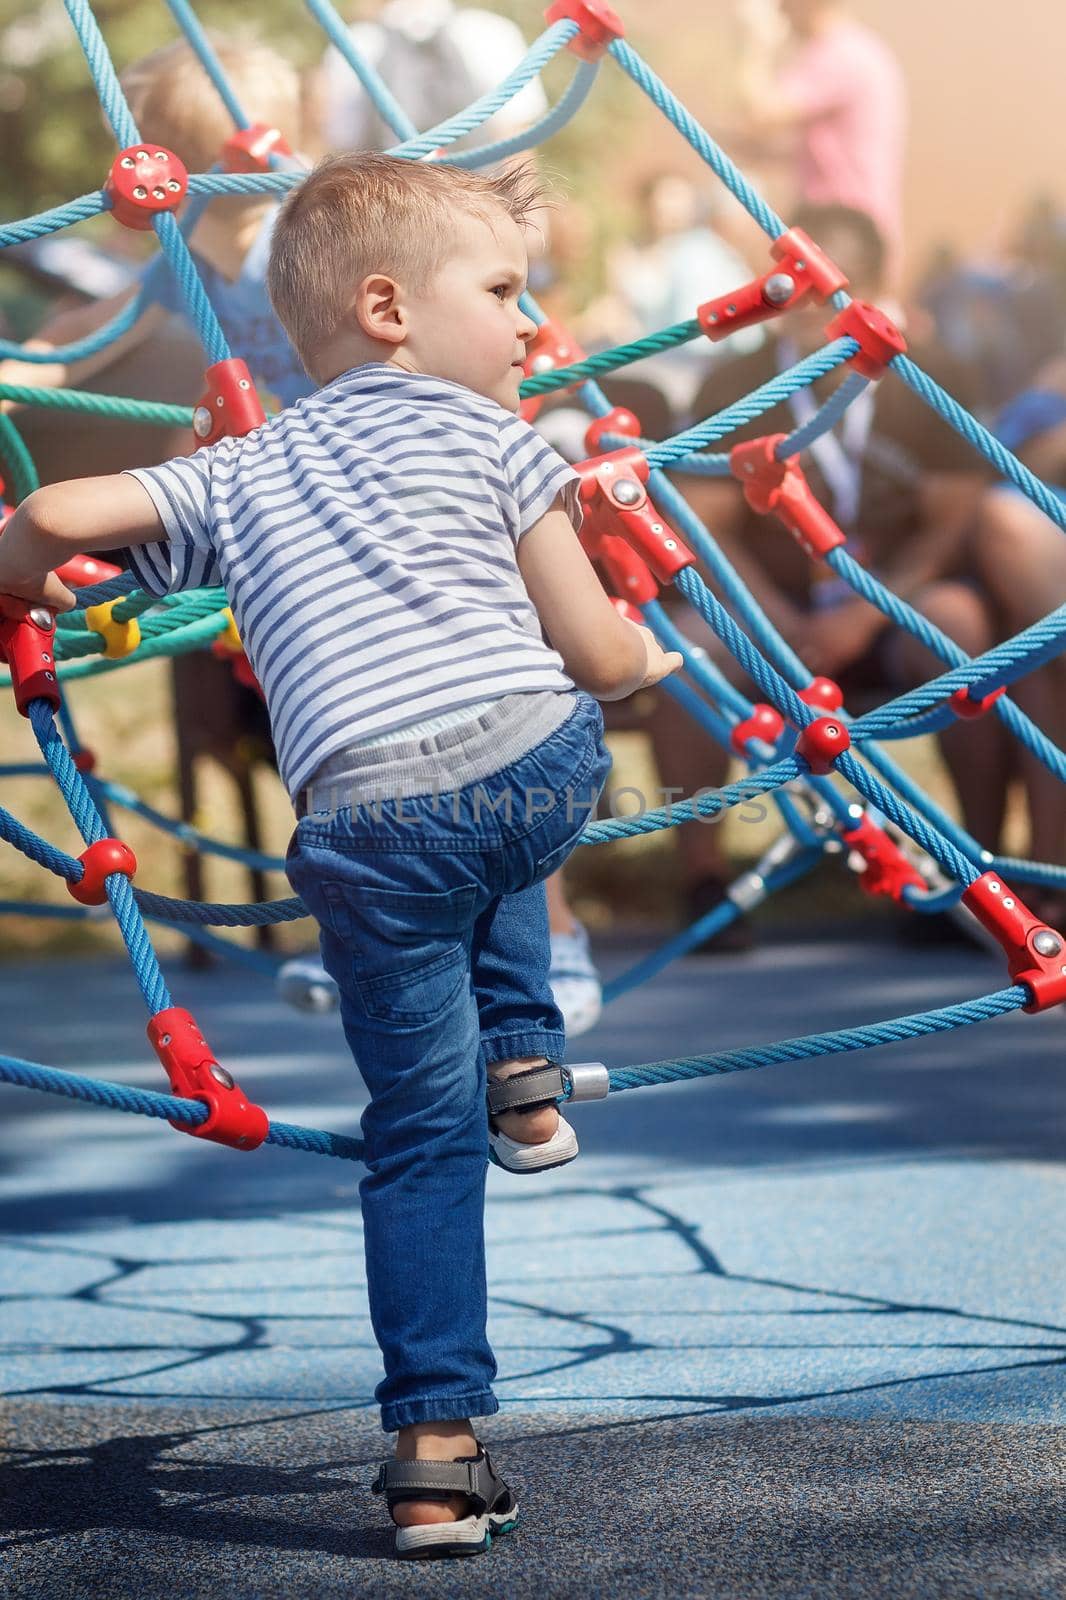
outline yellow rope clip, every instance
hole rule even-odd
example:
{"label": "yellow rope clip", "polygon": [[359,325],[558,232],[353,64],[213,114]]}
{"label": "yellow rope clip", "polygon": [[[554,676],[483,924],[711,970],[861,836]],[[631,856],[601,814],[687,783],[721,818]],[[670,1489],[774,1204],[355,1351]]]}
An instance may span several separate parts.
{"label": "yellow rope clip", "polygon": [[124,622],[114,620],[113,609],[118,600],[110,600],[85,609],[86,627],[104,639],[104,657],[108,659],[119,659],[132,654],[141,643],[141,634],[138,620],[134,618]]}
{"label": "yellow rope clip", "polygon": [[244,650],[231,609],[227,606],[222,613],[227,622],[227,628],[217,635],[214,642],[219,648],[236,655]]}

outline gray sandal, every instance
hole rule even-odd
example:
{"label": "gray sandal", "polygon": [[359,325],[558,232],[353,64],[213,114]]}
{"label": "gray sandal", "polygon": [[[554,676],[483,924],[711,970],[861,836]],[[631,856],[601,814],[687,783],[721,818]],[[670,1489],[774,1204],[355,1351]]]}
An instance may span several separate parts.
{"label": "gray sandal", "polygon": [[389,1460],[382,1464],[371,1487],[374,1493],[384,1493],[390,1514],[396,1503],[415,1500],[446,1501],[455,1494],[467,1496],[471,1514],[459,1521],[396,1528],[396,1552],[403,1558],[465,1556],[489,1551],[494,1537],[513,1531],[519,1518],[514,1494],[494,1470],[487,1451],[479,1442],[477,1455],[446,1462]]}
{"label": "gray sandal", "polygon": [[490,1160],[508,1171],[520,1173],[543,1171],[566,1164],[577,1156],[579,1148],[574,1128],[560,1114],[558,1128],[550,1140],[537,1144],[524,1143],[511,1138],[496,1128],[493,1118],[503,1112],[529,1113],[554,1104],[569,1092],[563,1069],[559,1065],[549,1064],[531,1068],[503,1079],[489,1081],[488,1094]]}

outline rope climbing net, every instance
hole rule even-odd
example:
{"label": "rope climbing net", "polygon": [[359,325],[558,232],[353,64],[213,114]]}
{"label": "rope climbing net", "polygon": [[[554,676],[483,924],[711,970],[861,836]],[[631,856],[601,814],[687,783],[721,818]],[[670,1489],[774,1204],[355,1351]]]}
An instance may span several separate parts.
{"label": "rope climbing net", "polygon": [[[1063,886],[1066,868],[994,857],[916,783],[883,747],[898,739],[934,734],[958,719],[995,715],[1056,778],[1066,777],[1066,756],[1008,696],[1010,685],[1060,654],[1066,641],[1066,606],[975,659],[864,568],[808,485],[801,458],[875,381],[902,382],[1066,533],[1066,505],[908,356],[904,337],[878,307],[853,300],[837,267],[802,230],[787,227],[624,37],[623,23],[602,0],[554,0],[544,30],[512,74],[462,112],[420,133],[361,54],[329,0],[305,2],[396,137],[394,155],[478,168],[534,148],[573,119],[608,62],[653,103],[769,236],[769,264],[761,275],[656,335],[589,356],[527,296],[523,304],[538,326],[521,392],[527,416],[553,391],[571,390],[590,416],[581,474],[584,543],[617,607],[684,655],[685,675],[664,685],[705,732],[744,760],[748,774],[725,788],[637,816],[590,821],[581,838],[588,847],[717,815],[760,796],[772,796],[783,830],[760,864],[734,881],[723,904],[608,987],[610,1000],[832,854],[848,850],[866,890],[927,913],[962,903],[1004,950],[1010,984],[995,993],[921,1014],[724,1053],[568,1074],[573,1098],[866,1048],[935,1033],[1020,1010],[1037,1012],[1066,1000],[1064,937],[1033,914],[1008,881]],[[270,958],[229,945],[209,930],[287,921],[307,914],[297,898],[233,906],[174,899],[133,887],[137,860],[111,827],[111,807],[132,811],[185,845],[268,870],[281,860],[225,844],[166,816],[96,771],[62,692],[68,681],[210,646],[250,674],[222,589],[205,589],[153,599],[117,568],[80,556],[59,571],[79,593],[79,609],[63,616],[0,599],[0,651],[8,683],[40,749],[41,762],[0,765],[0,776],[51,775],[87,848],[73,857],[0,808],[0,838],[67,883],[74,918],[110,904],[149,1013],[148,1036],[170,1079],[170,1096],[103,1083],[0,1054],[0,1079],[166,1120],[181,1131],[247,1150],[267,1142],[358,1160],[361,1145],[343,1136],[269,1121],[216,1060],[192,1015],[172,1002],[145,921],[164,923],[256,963]],[[206,204],[217,195],[279,195],[301,181],[303,171],[276,131],[249,122],[188,0],[167,2],[232,117],[235,129],[213,171],[189,175],[173,153],[142,141],[88,0],[63,0],[120,151],[102,189],[22,221],[0,225],[0,248],[37,239],[109,210],[118,223],[154,233],[208,357],[203,400],[193,409],[59,389],[0,383],[0,400],[192,429],[201,444],[249,432],[266,420],[246,365],[230,349],[185,240]],[[735,478],[751,508],[778,519],[803,549],[944,663],[939,677],[861,716],[849,716],[837,684],[812,674],[770,621],[666,471]],[[813,303],[829,308],[826,345],[724,410],[661,442],[643,440],[637,417],[609,402],[597,379],[644,357],[700,338],[716,339]],[[472,149],[451,148],[501,109],[563,51],[575,58],[573,75],[554,107],[522,134]],[[800,428],[717,452],[711,446],[841,367],[851,370]],[[759,695],[751,699],[680,633],[657,597],[671,583],[716,635]],[[76,361],[120,339],[144,309],[146,291],[91,337],[45,354],[0,341],[0,354],[29,362]],[[0,445],[16,502],[36,487],[34,464],[9,414],[0,414]]]}

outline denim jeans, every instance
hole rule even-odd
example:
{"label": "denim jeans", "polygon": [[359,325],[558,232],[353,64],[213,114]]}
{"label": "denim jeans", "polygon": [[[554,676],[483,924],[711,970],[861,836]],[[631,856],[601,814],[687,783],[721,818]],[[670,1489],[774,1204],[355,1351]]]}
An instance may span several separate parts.
{"label": "denim jeans", "polygon": [[487,1297],[484,1240],[484,1197],[487,1155],[486,1077],[492,1063],[526,1056],[563,1060],[565,1028],[548,983],[550,948],[544,879],[565,861],[589,819],[610,767],[599,703],[578,691],[573,708],[553,733],[498,772],[450,792],[348,805],[328,814],[312,812],[299,821],[287,852],[286,875],[318,922],[323,963],[339,986],[344,1032],[371,1099],[362,1117],[367,1169],[360,1185],[370,1314],[386,1372],[376,1391],[385,1431],[414,1423],[491,1414],[499,1408],[491,1387],[497,1369],[486,1331]]}

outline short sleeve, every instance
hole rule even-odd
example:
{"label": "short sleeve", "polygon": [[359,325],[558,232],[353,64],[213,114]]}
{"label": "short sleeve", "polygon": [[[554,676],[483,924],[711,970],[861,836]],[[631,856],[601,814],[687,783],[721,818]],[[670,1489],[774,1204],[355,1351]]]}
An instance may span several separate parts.
{"label": "short sleeve", "polygon": [[504,512],[509,533],[516,543],[550,508],[557,497],[562,496],[565,509],[576,530],[580,528],[582,520],[578,473],[535,430],[517,416],[507,416],[500,424],[500,452],[504,494]]}
{"label": "short sleeve", "polygon": [[190,457],[180,457],[156,467],[130,469],[129,474],[142,484],[152,499],[166,533],[166,541],[131,547],[127,552],[128,567],[144,590],[158,596],[181,590],[220,585],[222,581],[210,535],[210,503],[211,451],[202,451]]}

